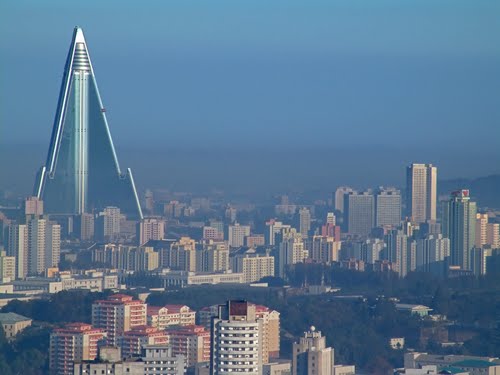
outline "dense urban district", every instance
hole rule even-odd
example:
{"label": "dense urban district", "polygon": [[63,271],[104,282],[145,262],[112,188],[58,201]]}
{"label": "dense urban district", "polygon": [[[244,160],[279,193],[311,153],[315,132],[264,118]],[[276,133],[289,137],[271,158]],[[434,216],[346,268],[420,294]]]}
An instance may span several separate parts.
{"label": "dense urban district", "polygon": [[313,197],[305,192],[290,191],[258,198],[215,191],[199,194],[156,188],[137,190],[131,169],[120,169],[82,30],[75,28],[65,69],[47,161],[36,176],[32,197],[8,191],[0,192],[0,374],[112,375],[222,375],[232,373],[255,375],[446,374],[500,375],[500,208],[487,192],[464,185],[448,191],[438,178],[438,166],[412,162],[401,175],[406,175],[406,186],[363,189],[347,186],[331,187],[331,194]]}

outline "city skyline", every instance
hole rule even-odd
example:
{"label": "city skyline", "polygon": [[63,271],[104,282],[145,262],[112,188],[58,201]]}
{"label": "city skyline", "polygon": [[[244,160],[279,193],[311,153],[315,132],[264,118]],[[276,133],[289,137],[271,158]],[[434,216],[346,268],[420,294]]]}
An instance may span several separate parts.
{"label": "city skyline", "polygon": [[163,1],[133,2],[125,1],[7,0],[0,3],[0,325],[0,375],[225,375],[237,373],[252,375],[478,375],[500,373],[500,147],[500,42],[500,2],[492,0],[418,0],[345,0]]}

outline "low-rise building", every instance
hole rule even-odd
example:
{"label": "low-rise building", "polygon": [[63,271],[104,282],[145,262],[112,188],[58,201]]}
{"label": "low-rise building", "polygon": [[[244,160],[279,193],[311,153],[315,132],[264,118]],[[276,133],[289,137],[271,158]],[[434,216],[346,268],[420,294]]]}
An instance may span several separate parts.
{"label": "low-rise building", "polygon": [[497,357],[485,357],[458,355],[439,355],[417,352],[405,353],[404,360],[404,365],[405,369],[419,369],[425,366],[437,366],[438,370],[449,369],[451,368],[456,370],[460,373],[467,373],[471,375],[496,375],[500,373],[500,359]]}
{"label": "low-rise building", "polygon": [[212,285],[219,284],[241,284],[245,283],[245,278],[243,273],[224,272],[222,273],[198,273],[185,271],[163,270],[158,276],[162,283],[162,287],[166,288],[173,287],[185,287],[189,285],[199,285],[208,284]]}
{"label": "low-rise building", "polygon": [[0,323],[2,326],[5,333],[6,338],[9,339],[14,337],[20,332],[32,324],[32,319],[23,316],[15,313],[9,312],[11,313],[0,313]]}
{"label": "low-rise building", "polygon": [[418,315],[422,317],[429,315],[429,312],[433,310],[432,309],[428,307],[423,305],[405,304],[401,303],[397,303],[395,306],[398,311],[408,312],[412,314]]}

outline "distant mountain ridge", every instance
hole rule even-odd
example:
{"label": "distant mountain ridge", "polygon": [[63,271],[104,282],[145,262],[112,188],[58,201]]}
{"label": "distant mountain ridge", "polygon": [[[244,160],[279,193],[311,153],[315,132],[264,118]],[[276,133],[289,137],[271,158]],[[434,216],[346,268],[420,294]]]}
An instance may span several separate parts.
{"label": "distant mountain ridge", "polygon": [[461,189],[469,189],[472,197],[477,202],[479,207],[484,208],[491,208],[500,209],[500,174],[494,174],[496,175],[491,175],[474,179],[456,179],[439,181],[438,185],[439,195],[446,195],[453,191]]}

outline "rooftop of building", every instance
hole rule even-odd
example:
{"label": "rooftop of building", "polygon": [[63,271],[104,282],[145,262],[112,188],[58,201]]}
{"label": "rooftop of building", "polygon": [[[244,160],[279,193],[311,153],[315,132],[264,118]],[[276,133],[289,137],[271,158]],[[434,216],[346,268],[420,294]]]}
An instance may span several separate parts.
{"label": "rooftop of building", "polygon": [[5,324],[12,324],[20,322],[30,321],[33,319],[11,312],[7,313],[0,313],[0,323]]}
{"label": "rooftop of building", "polygon": [[487,368],[493,366],[500,366],[500,363],[497,363],[484,360],[476,359],[469,359],[465,360],[453,363],[453,366],[465,368]]}

